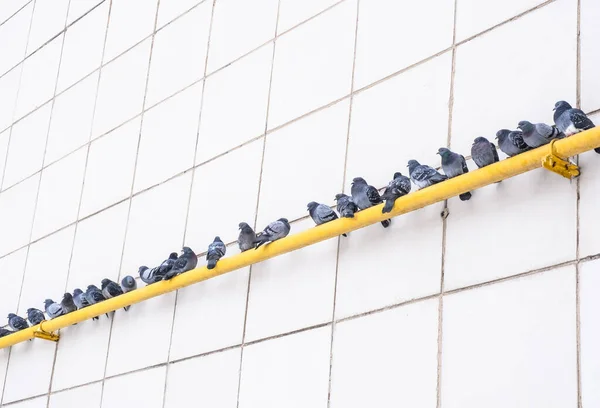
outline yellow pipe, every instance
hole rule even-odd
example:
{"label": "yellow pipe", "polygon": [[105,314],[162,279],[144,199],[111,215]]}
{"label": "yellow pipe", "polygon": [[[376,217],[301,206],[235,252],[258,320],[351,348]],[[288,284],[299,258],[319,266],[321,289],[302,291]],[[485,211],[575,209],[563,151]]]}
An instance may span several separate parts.
{"label": "yellow pipe", "polygon": [[[212,278],[334,237],[350,232],[395,216],[401,215],[450,198],[523,173],[541,167],[542,160],[551,153],[551,148],[546,145],[435,185],[425,189],[416,191],[398,199],[391,213],[382,214],[380,205],[357,213],[354,218],[342,218],[287,237],[264,246],[256,250],[252,250],[220,260],[215,269],[209,270],[204,266],[180,275],[169,281],[163,281],[143,287],[123,295],[49,321],[43,322],[44,331],[52,332],[109,312]],[[559,157],[566,158],[588,151],[600,146],[600,126],[554,143],[555,152]],[[34,338],[33,333],[39,329],[39,325],[15,333],[0,339],[0,349]]]}

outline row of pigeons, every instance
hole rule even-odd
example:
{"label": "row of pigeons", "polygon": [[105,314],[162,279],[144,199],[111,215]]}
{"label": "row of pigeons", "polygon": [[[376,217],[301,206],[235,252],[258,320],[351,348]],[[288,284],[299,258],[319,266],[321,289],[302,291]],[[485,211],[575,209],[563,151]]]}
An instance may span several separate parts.
{"label": "row of pigeons", "polygon": [[[440,148],[442,174],[432,167],[420,164],[417,160],[408,160],[409,177],[396,172],[382,195],[361,177],[354,178],[351,187],[351,195],[339,193],[335,197],[337,210],[342,217],[352,218],[356,212],[384,203],[382,213],[392,212],[396,199],[409,193],[411,189],[411,182],[421,189],[468,172],[465,157],[446,148]],[[519,122],[516,130],[501,129],[497,132],[498,148],[511,157],[549,143],[555,139],[560,139],[594,127],[592,122],[583,111],[573,108],[566,101],[558,101],[554,108],[554,125],[524,121]],[[80,289],[74,289],[73,294],[65,293],[61,302],[57,303],[50,299],[45,300],[45,314],[52,319],[137,289],[136,280],[131,276],[125,276],[120,285],[108,279],[103,279],[100,288],[90,284],[85,292]],[[183,247],[181,255],[174,252],[159,265],[152,268],[140,266],[138,272],[141,280],[148,285],[164,280],[169,280],[178,275],[196,268],[199,259],[191,248]],[[258,248],[263,245],[286,237],[292,228],[287,218],[279,218],[257,233],[245,222],[240,223],[237,243],[241,252]],[[498,153],[494,144],[484,137],[476,137],[471,149],[471,156],[476,165],[481,168],[499,161]],[[13,331],[0,327],[0,337],[4,336],[40,323],[46,319],[43,311],[31,307],[27,312],[27,320],[12,313],[8,315],[8,325]],[[314,222],[319,225],[338,219],[337,213],[328,205],[311,201],[306,208]],[[226,253],[226,246],[218,235],[209,246],[206,255],[207,269],[214,269],[219,261]],[[469,200],[472,195],[469,191],[458,196],[462,201]],[[390,219],[381,222],[386,229],[391,223]],[[600,154],[600,147],[594,150]]]}

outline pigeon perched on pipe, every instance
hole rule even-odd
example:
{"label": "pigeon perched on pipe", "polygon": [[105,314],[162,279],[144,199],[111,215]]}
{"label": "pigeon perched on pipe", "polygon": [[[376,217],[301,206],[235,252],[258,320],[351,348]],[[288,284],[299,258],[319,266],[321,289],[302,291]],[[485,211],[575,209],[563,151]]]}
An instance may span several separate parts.
{"label": "pigeon perched on pipe", "polygon": [[208,250],[206,255],[207,263],[207,269],[213,269],[216,267],[218,260],[224,256],[226,252],[226,246],[222,241],[219,236],[216,236],[213,242],[209,245]]}
{"label": "pigeon perched on pipe", "polygon": [[255,250],[264,244],[278,240],[287,236],[291,229],[289,222],[286,218],[281,218],[269,224],[263,231],[258,234],[255,243],[256,245]]}
{"label": "pigeon perched on pipe", "polygon": [[484,167],[499,161],[498,153],[496,147],[493,143],[489,142],[485,137],[477,137],[474,141],[471,150],[471,156],[476,165],[480,168]]}
{"label": "pigeon perched on pipe", "polygon": [[411,189],[411,183],[410,178],[403,175],[399,172],[395,172],[393,176],[393,180],[389,182],[382,196],[382,199],[385,200],[385,204],[382,210],[382,213],[387,213],[391,212],[394,206],[396,199],[405,195],[409,193]]}
{"label": "pigeon perched on pipe", "polygon": [[[315,202],[311,202],[307,204],[307,209],[311,217],[317,226],[334,220],[338,219],[338,217],[334,210],[328,206],[324,204],[320,204]],[[345,234],[341,234],[345,237],[348,236]]]}
{"label": "pigeon perched on pipe", "polygon": [[[446,148],[439,148],[438,153],[441,157],[442,168],[444,172],[448,178],[453,178],[460,175],[468,173],[468,169],[465,158],[461,155],[453,152]],[[470,192],[466,192],[459,195],[460,201],[466,201],[470,199],[472,195]]]}
{"label": "pigeon perched on pipe", "polygon": [[[574,108],[566,101],[558,101],[554,107],[554,122],[559,131],[565,134],[566,137],[595,127],[594,123],[592,122],[582,110]],[[594,149],[595,152],[600,154],[600,147]]]}
{"label": "pigeon perched on pipe", "polygon": [[555,126],[552,126],[542,123],[533,124],[527,121],[520,121],[517,126],[522,132],[524,141],[530,148],[536,148],[549,143],[554,139],[559,139],[565,137]]}
{"label": "pigeon perched on pipe", "polygon": [[341,217],[346,218],[353,218],[355,213],[359,211],[358,207],[351,197],[342,193],[338,193],[335,197],[337,204],[337,209]]}
{"label": "pigeon perched on pipe", "polygon": [[414,160],[409,160],[408,164],[409,172],[410,177],[413,183],[420,189],[422,189],[446,180],[447,180],[447,176],[443,175],[433,168],[427,165],[421,165],[418,161]]}
{"label": "pigeon perched on pipe", "polygon": [[256,239],[256,235],[253,229],[245,222],[241,222],[239,225],[240,232],[237,241],[240,251],[244,252],[250,249],[254,248],[255,244],[254,243]]}
{"label": "pigeon perched on pipe", "polygon": [[187,247],[183,247],[181,255],[176,259],[171,270],[163,277],[163,280],[169,280],[176,276],[180,274],[196,268],[198,260],[197,256],[191,248]]}
{"label": "pigeon perched on pipe", "polygon": [[43,312],[41,310],[34,308],[29,308],[27,311],[27,319],[31,325],[32,326],[38,325],[39,324],[43,321],[45,320],[45,316]]}
{"label": "pigeon perched on pipe", "polygon": [[523,139],[523,133],[520,131],[511,131],[507,129],[502,129],[497,132],[496,137],[498,141],[498,146],[507,156],[512,157],[527,151],[531,149],[525,142]]}
{"label": "pigeon perched on pipe", "polygon": [[[353,179],[351,187],[351,193],[353,201],[355,202],[360,210],[364,210],[373,206],[383,203],[383,201],[377,189],[369,184],[361,177],[357,177]],[[380,221],[384,228],[390,227],[391,220]]]}

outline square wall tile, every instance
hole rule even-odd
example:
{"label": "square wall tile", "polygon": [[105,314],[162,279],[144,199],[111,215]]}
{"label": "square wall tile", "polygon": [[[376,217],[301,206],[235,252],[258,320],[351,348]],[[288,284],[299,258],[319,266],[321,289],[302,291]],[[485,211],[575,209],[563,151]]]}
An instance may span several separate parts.
{"label": "square wall tile", "polygon": [[[539,169],[475,191],[472,199],[466,202],[450,199],[447,226],[445,261],[445,289],[449,290],[492,280],[571,260],[576,257],[576,185],[544,169]],[[564,240],[555,240],[555,231],[559,231]],[[469,258],[469,262],[465,262],[465,253]],[[551,217],[552,223],[547,222]]]}
{"label": "square wall tile", "polygon": [[[0,315],[3,318],[2,325],[6,322],[6,316],[10,313],[16,313],[19,301],[25,267],[25,263],[27,256],[27,248],[22,249],[0,259],[0,274],[3,284],[2,286],[4,295],[0,298]],[[3,354],[0,351],[0,356]]]}
{"label": "square wall tile", "polygon": [[237,398],[240,362],[240,349],[234,349],[173,364],[169,368],[165,404],[164,408],[177,408],[189,406],[190,401],[194,401],[194,405],[215,408],[233,408],[237,406]]}
{"label": "square wall tile", "polygon": [[24,59],[26,50],[30,25],[34,6],[34,2],[31,2],[14,15],[11,19],[0,25],[0,48],[2,51],[2,58],[0,61],[0,75],[6,72],[11,68],[16,65]]}
{"label": "square wall tile", "polygon": [[[168,357],[172,326],[173,310],[175,303],[175,291],[134,305],[127,311],[121,310],[115,311],[106,370],[106,376],[112,376],[166,362]],[[162,395],[158,405],[162,407]],[[164,386],[161,383],[161,396]],[[105,405],[110,408],[115,405]],[[140,406],[148,406],[144,404]]]}
{"label": "square wall tile", "polygon": [[600,70],[600,50],[597,44],[600,37],[600,25],[596,23],[600,18],[600,3],[593,0],[582,0],[580,12],[581,14],[581,30],[580,34],[581,48],[581,108],[586,112],[600,109],[600,79],[596,73]]}
{"label": "square wall tile", "polygon": [[[257,140],[203,165],[195,169],[195,174],[192,189],[190,206],[186,232],[186,242],[202,245],[208,245],[218,234],[225,243],[237,240],[239,233],[238,224],[246,221],[250,225],[254,224],[261,166],[263,147],[263,140]],[[207,199],[207,192],[213,197],[219,197],[219,200]],[[231,188],[230,180],[235,180],[235,188]],[[231,249],[237,253],[237,247]]]}
{"label": "square wall tile", "polygon": [[3,23],[28,4],[31,0],[0,0],[0,23]]}
{"label": "square wall tile", "polygon": [[339,0],[305,0],[301,2],[294,0],[280,0],[278,22],[278,32],[279,34],[312,17],[323,11],[329,7],[339,2]]}
{"label": "square wall tile", "polygon": [[5,76],[0,77],[0,130],[7,129],[12,123],[13,116],[22,69],[22,65],[20,65],[4,75]]}
{"label": "square wall tile", "polygon": [[[227,347],[241,343],[245,318],[249,268],[244,268],[199,283],[179,290],[174,323],[170,360],[175,360]],[[204,259],[199,260],[203,265]],[[239,359],[236,373],[239,368]]]}
{"label": "square wall tile", "polygon": [[345,317],[433,294],[439,293],[441,281],[442,235],[442,220],[439,215],[444,205],[441,203],[394,218],[390,227],[384,229],[379,223],[350,233],[348,239],[341,237],[336,298],[336,319]]}
{"label": "square wall tile", "polygon": [[274,128],[350,93],[351,87],[357,9],[355,0],[348,0],[283,36],[278,38],[275,53],[269,114],[269,129]]}
{"label": "square wall tile", "polygon": [[68,14],[67,19],[67,25],[70,24],[81,17],[92,9],[100,3],[109,3],[105,0],[71,0],[70,2]]}
{"label": "square wall tile", "polygon": [[[92,11],[72,26],[67,29],[62,56],[57,88],[58,93],[90,73],[99,67],[101,63],[110,1],[105,1],[104,3]],[[71,0],[71,9],[75,3],[86,3],[90,0]]]}
{"label": "square wall tile", "polygon": [[263,342],[245,347],[243,357],[239,401],[239,408],[270,408],[281,407],[281,402],[285,401],[286,408],[307,407],[320,408],[327,407],[330,358],[331,326],[312,330]]}
{"label": "square wall tile", "polygon": [[454,15],[454,0],[424,0],[416,2],[393,2],[386,0],[375,0],[360,3],[359,18],[356,49],[356,60],[354,85],[355,89],[361,88],[452,46]]}
{"label": "square wall tile", "polygon": [[209,31],[212,6],[212,2],[207,1],[158,32],[155,36],[150,67],[146,106],[151,106],[163,99],[189,85],[204,76]]}
{"label": "square wall tile", "polygon": [[5,166],[8,148],[8,146],[10,135],[10,129],[8,129],[1,133],[0,134],[0,177],[3,177]]}
{"label": "square wall tile", "polygon": [[119,406],[127,406],[151,408],[158,408],[162,407],[166,372],[166,366],[156,368],[106,380],[103,392],[102,403],[102,408],[111,408]]}
{"label": "square wall tile", "polygon": [[[451,144],[454,150],[468,155],[473,141],[478,135],[493,140],[498,129],[507,128],[514,129],[521,120],[552,123],[553,107],[557,100],[575,101],[576,81],[576,36],[577,32],[576,2],[559,0],[458,47],[456,52],[452,133]],[[554,26],[556,30],[532,30],[532,27]],[[556,60],[556,50],[561,50],[560,64]],[[513,63],[516,61],[535,61],[534,64]]]}
{"label": "square wall tile", "polygon": [[134,193],[161,182],[193,166],[198,130],[200,111],[202,87],[202,82],[187,89],[181,93],[161,103],[145,113],[141,133],[134,187]]}
{"label": "square wall tile", "polygon": [[[333,315],[338,239],[331,239],[263,262],[253,266],[248,305],[245,341],[251,341],[332,321]],[[297,233],[313,227],[314,222],[310,219],[292,224],[292,233]]]}
{"label": "square wall tile", "polygon": [[169,22],[185,13],[193,7],[199,4],[210,3],[212,4],[212,2],[203,0],[161,0],[158,6],[157,29],[162,27]]}
{"label": "square wall tile", "polygon": [[42,169],[44,158],[44,151],[46,144],[52,107],[50,102],[13,125],[8,146],[8,153],[2,188],[5,189],[12,186]]}
{"label": "square wall tile", "polygon": [[29,243],[36,202],[37,192],[41,175],[37,174],[20,183],[12,188],[0,194],[0,225],[7,231],[11,231],[10,235],[6,234],[0,234],[0,255],[4,255]]}
{"label": "square wall tile", "polygon": [[61,35],[25,60],[23,68],[18,96],[15,109],[14,118],[17,119],[22,117],[37,108],[51,99],[54,95],[63,39]]}
{"label": "square wall tile", "polygon": [[136,44],[151,34],[154,29],[154,25],[157,11],[157,0],[114,0],[112,3],[105,47],[104,62],[109,61]]}
{"label": "square wall tile", "polygon": [[196,164],[200,163],[237,146],[264,133],[265,129],[268,100],[273,45],[269,44],[206,79],[203,102]]}
{"label": "square wall tile", "polygon": [[11,405],[16,408],[46,408],[47,406],[47,398],[48,397],[45,396],[37,398],[30,400],[25,401]]}
{"label": "square wall tile", "polygon": [[70,0],[36,0],[32,19],[27,48],[27,54],[31,54],[55,36],[65,28],[66,19]]}
{"label": "square wall tile", "polygon": [[580,354],[581,386],[582,402],[584,407],[593,407],[600,405],[600,391],[597,386],[600,379],[600,332],[597,323],[599,317],[600,301],[597,294],[600,289],[600,261],[596,261],[583,263],[580,267],[580,328],[581,356]]}
{"label": "square wall tile", "polygon": [[380,408],[405,406],[414,407],[431,407],[436,406],[438,338],[438,299],[432,299],[376,314],[340,323],[335,327],[331,381],[331,407],[338,408],[375,406]]}
{"label": "square wall tile", "polygon": [[76,221],[77,217],[85,168],[87,149],[83,148],[44,169],[42,175],[32,235],[32,241]]}
{"label": "square wall tile", "polygon": [[82,198],[80,217],[87,216],[129,196],[131,192],[140,130],[141,119],[138,117],[91,143],[89,153]]}
{"label": "square wall tile", "polygon": [[10,348],[6,348],[1,351],[0,352],[0,392],[2,392],[3,394],[7,368],[8,366],[8,362],[10,354]]}
{"label": "square wall tile", "polygon": [[275,30],[277,19],[278,0],[263,0],[259,2],[249,2],[245,0],[220,0],[215,2],[211,35],[211,43],[208,61],[208,73],[224,66],[271,39],[275,36]]}
{"label": "square wall tile", "polygon": [[[48,408],[79,408],[84,400],[85,404],[88,408],[99,408],[101,403],[102,387],[102,383],[97,383],[59,393],[51,394],[49,401]],[[81,372],[86,370],[77,370]]]}
{"label": "square wall tile", "polygon": [[[446,146],[448,127],[448,103],[450,87],[451,55],[446,54],[411,69],[356,95],[353,100],[346,172],[347,193],[350,189],[350,184],[353,178],[359,176],[365,178],[367,182],[379,188],[387,185],[397,170],[408,176],[407,161],[414,158],[422,163],[437,167],[440,157],[436,154],[439,147]],[[406,123],[408,118],[415,123],[427,123],[426,135],[416,134],[411,125]]]}
{"label": "square wall tile", "polygon": [[[578,156],[579,165],[582,170],[582,175],[580,176],[579,229],[579,247],[580,257],[583,257],[595,254],[600,253],[600,243],[597,238],[597,232],[600,222],[596,217],[597,204],[600,197],[600,167],[598,164],[598,154],[593,151],[589,151]],[[600,113],[590,116],[590,119],[596,123],[600,124]]]}
{"label": "square wall tile", "polygon": [[[291,220],[308,215],[307,202],[314,201],[326,204],[333,204],[335,195],[339,192],[343,184],[343,177],[348,125],[349,101],[343,101],[331,107],[315,113],[267,135],[261,184],[258,221],[258,227],[262,228],[274,220],[283,217]],[[310,163],[306,162],[309,157]]]}
{"label": "square wall tile", "polygon": [[538,407],[564,407],[577,405],[577,381],[575,279],[575,267],[568,267],[446,296],[443,307],[443,338],[441,392],[442,406],[448,408],[525,406]]}
{"label": "square wall tile", "polygon": [[98,73],[96,72],[60,95],[55,99],[45,155],[45,164],[50,164],[86,144],[90,140],[94,108],[98,83]]}
{"label": "square wall tile", "polygon": [[94,138],[107,132],[138,114],[142,112],[149,60],[150,40],[146,40],[114,61],[102,68],[100,83],[98,91],[92,137]]}
{"label": "square wall tile", "polygon": [[[122,276],[129,274],[135,275],[140,265],[155,266],[167,258],[170,252],[179,252],[182,248],[185,227],[190,185],[190,174],[188,173],[172,180],[134,197],[131,206],[121,271]],[[202,249],[191,247],[199,253]],[[154,238],[148,240],[149,235]]]}

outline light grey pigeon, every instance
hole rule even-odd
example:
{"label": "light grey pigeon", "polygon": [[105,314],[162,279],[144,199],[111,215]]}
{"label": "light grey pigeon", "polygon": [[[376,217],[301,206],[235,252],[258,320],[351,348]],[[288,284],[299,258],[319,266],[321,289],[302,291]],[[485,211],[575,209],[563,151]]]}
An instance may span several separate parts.
{"label": "light grey pigeon", "polygon": [[29,308],[27,311],[27,320],[29,320],[29,323],[33,326],[40,324],[41,322],[45,320],[45,316],[43,312],[41,310],[34,308]]}
{"label": "light grey pigeon", "polygon": [[474,142],[471,148],[471,156],[476,165],[480,168],[484,167],[499,161],[498,153],[495,145],[487,140],[485,137],[477,137]]}
{"label": "light grey pigeon", "polygon": [[77,288],[73,290],[73,300],[78,309],[82,309],[89,306],[89,304],[85,295],[81,289]]}
{"label": "light grey pigeon", "polygon": [[206,255],[207,263],[207,269],[214,269],[219,259],[225,255],[226,251],[226,246],[222,241],[219,236],[216,236],[213,242],[209,245],[208,250]]}
{"label": "light grey pigeon", "polygon": [[[442,168],[444,172],[448,178],[452,178],[460,175],[468,173],[468,169],[465,158],[461,155],[453,152],[446,148],[439,148],[438,153],[441,157]],[[470,192],[466,192],[459,195],[460,201],[466,201],[470,199],[472,195]]]}
{"label": "light grey pigeon", "polygon": [[497,132],[496,137],[498,141],[498,146],[507,156],[512,157],[519,154],[527,151],[531,149],[525,142],[523,139],[523,133],[520,131],[511,131],[507,129],[502,129]]}
{"label": "light grey pigeon", "polygon": [[447,180],[447,176],[443,175],[433,168],[427,165],[421,165],[418,161],[414,160],[409,160],[408,164],[409,174],[412,181],[419,189],[422,189],[446,180]]}
{"label": "light grey pigeon", "polygon": [[240,232],[237,240],[240,251],[244,252],[250,249],[254,248],[254,242],[256,238],[256,235],[253,229],[245,222],[241,222],[239,225]]}
{"label": "light grey pigeon", "polygon": [[391,212],[394,206],[396,199],[405,195],[409,193],[411,189],[411,183],[410,178],[403,175],[399,172],[395,172],[393,176],[393,180],[389,182],[389,183],[384,192],[381,199],[385,200],[385,204],[382,210],[382,213],[387,213]]}
{"label": "light grey pigeon", "polygon": [[52,319],[53,319],[60,316],[64,314],[64,311],[61,304],[57,303],[50,299],[46,299],[45,302],[45,311],[48,316]]}
{"label": "light grey pigeon", "polygon": [[[311,217],[317,226],[334,220],[338,219],[338,217],[334,210],[328,206],[324,204],[320,204],[315,202],[311,202],[307,204],[307,209]],[[345,237],[348,236],[345,234],[341,234]]]}
{"label": "light grey pigeon", "polygon": [[4,337],[13,333],[15,333],[14,332],[7,329],[3,328],[0,327],[0,338]]}
{"label": "light grey pigeon", "polygon": [[[121,282],[121,286],[123,293],[127,293],[137,289],[137,283],[135,279],[130,275],[128,275],[123,278]],[[130,307],[130,305],[124,307],[124,311],[128,311]]]}
{"label": "light grey pigeon", "polygon": [[180,274],[196,268],[198,260],[197,256],[191,248],[187,247],[183,247],[181,255],[176,259],[172,269],[163,277],[163,280],[169,280],[176,276]]}
{"label": "light grey pigeon", "polygon": [[[364,210],[373,206],[383,203],[383,201],[377,189],[369,184],[361,177],[357,177],[352,180],[351,191],[352,198],[360,210]],[[380,221],[384,228],[390,227],[391,220]]]}
{"label": "light grey pigeon", "polygon": [[[88,285],[85,295],[87,300],[90,305],[96,304],[106,300],[102,292],[97,286],[93,285]],[[96,321],[99,317],[97,316],[92,319]],[[107,318],[109,317],[108,313],[105,314]]]}
{"label": "light grey pigeon", "polygon": [[542,123],[533,124],[527,121],[522,121],[518,123],[518,128],[523,132],[523,139],[526,144],[532,148],[536,148],[549,143],[551,140],[563,138],[565,136],[554,126],[552,126]]}
{"label": "light grey pigeon", "polygon": [[258,234],[255,243],[256,245],[255,250],[264,244],[278,240],[287,236],[291,229],[289,222],[286,218],[281,218],[269,224],[263,231]]}
{"label": "light grey pigeon", "polygon": [[[557,128],[561,132],[566,136],[570,136],[579,132],[593,128],[595,125],[582,110],[574,108],[566,101],[559,101],[555,104],[554,111],[554,121]],[[594,149],[596,153],[600,153],[600,147]]]}
{"label": "light grey pigeon", "polygon": [[157,271],[159,267],[156,267],[151,269],[146,266],[140,266],[138,270],[139,275],[142,281],[148,285],[151,284],[158,282],[155,278],[156,272]]}
{"label": "light grey pigeon", "polygon": [[63,296],[63,298],[61,302],[61,305],[63,309],[63,314],[67,314],[73,312],[77,310],[77,307],[71,294],[67,292]]}
{"label": "light grey pigeon", "polygon": [[341,217],[348,218],[353,218],[355,213],[359,211],[358,207],[351,197],[342,193],[338,193],[340,194],[336,194],[335,199],[337,202],[337,209]]}
{"label": "light grey pigeon", "polygon": [[10,328],[14,331],[18,331],[23,330],[28,328],[29,326],[26,320],[19,316],[13,313],[9,313],[8,316],[8,324]]}

